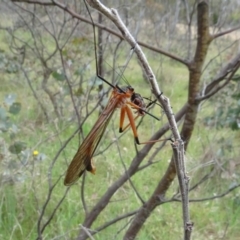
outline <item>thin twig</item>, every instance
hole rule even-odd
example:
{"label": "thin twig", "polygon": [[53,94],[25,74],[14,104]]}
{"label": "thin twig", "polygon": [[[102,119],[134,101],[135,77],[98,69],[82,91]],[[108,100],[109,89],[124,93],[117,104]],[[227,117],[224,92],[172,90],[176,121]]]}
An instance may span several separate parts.
{"label": "thin twig", "polygon": [[190,240],[193,224],[190,220],[189,209],[189,201],[188,197],[189,189],[189,178],[186,174],[184,155],[184,144],[182,140],[180,140],[173,143],[172,144],[173,151],[175,164],[178,178],[181,195],[182,203],[183,216],[184,230],[184,239],[186,240]]}
{"label": "thin twig", "polygon": [[[73,17],[87,23],[92,24],[92,22],[88,19],[83,17],[71,9],[66,5],[59,2],[55,0],[50,1],[52,2],[47,1],[23,0],[12,0],[12,2],[24,2],[30,4],[35,4],[49,6],[56,6],[63,10],[67,12]],[[164,55],[179,62],[188,67],[190,66],[190,63],[186,60],[183,59],[172,53],[170,53],[164,50],[145,43],[140,41],[138,41],[138,44],[141,46],[153,51]],[[115,31],[101,24],[97,23],[95,23],[95,25],[103,30],[108,32],[118,37],[123,40],[124,38],[122,35]]]}

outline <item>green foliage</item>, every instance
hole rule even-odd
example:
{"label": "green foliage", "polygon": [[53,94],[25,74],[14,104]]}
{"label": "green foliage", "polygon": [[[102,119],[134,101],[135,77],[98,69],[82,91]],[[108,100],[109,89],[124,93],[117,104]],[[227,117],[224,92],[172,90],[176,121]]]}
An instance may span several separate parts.
{"label": "green foliage", "polygon": [[[48,239],[75,239],[79,232],[79,224],[83,223],[86,212],[81,201],[82,178],[68,192],[64,200],[63,197],[67,189],[63,184],[63,177],[68,165],[82,140],[91,129],[99,114],[97,105],[98,87],[103,82],[95,77],[95,63],[93,59],[93,51],[87,38],[79,36],[73,36],[69,44],[65,44],[66,35],[59,36],[59,43],[64,42],[62,53],[65,62],[71,61],[71,67],[62,66],[58,55],[53,55],[53,61],[49,58],[46,62],[51,70],[49,79],[45,80],[44,66],[31,49],[38,50],[45,43],[43,58],[48,50],[50,56],[55,50],[54,42],[47,33],[41,35],[36,28],[33,32],[39,34],[34,40],[20,29],[19,34],[27,39],[28,52],[23,66],[5,53],[0,54],[0,71],[4,74],[0,92],[3,103],[0,107],[0,127],[1,133],[0,158],[1,162],[0,215],[0,239],[36,239],[41,227],[46,224],[42,237]],[[238,92],[228,90],[226,103],[225,95],[205,108],[199,120],[187,153],[187,163],[192,184],[200,179],[205,172],[214,167],[217,174],[191,192],[191,199],[213,196],[229,188],[235,180],[228,176],[224,178],[221,171],[213,164],[207,165],[204,160],[214,159],[219,167],[227,172],[231,171],[228,159],[234,159],[236,150],[234,136],[228,131],[225,116],[227,116],[229,107],[236,108],[232,103],[240,98]],[[93,160],[97,168],[96,175],[86,174],[84,195],[89,210],[94,206],[115,180],[119,178],[130,164],[136,153],[131,130],[117,140],[115,139],[120,136],[117,132],[119,121],[119,114],[117,110],[99,146],[97,153]],[[190,203],[191,215],[195,224],[194,239],[218,239],[239,237],[239,204],[238,193],[235,192],[220,200]],[[174,239],[182,233],[181,207],[179,202],[168,202],[156,208],[139,234],[138,239]],[[182,65],[165,59],[159,64],[159,58],[149,54],[150,63],[156,73],[161,67],[164,71],[157,76],[163,91],[169,97],[175,114],[186,101],[188,71]],[[171,147],[168,143],[155,158],[156,162],[133,176],[132,182],[144,201],[146,201],[165,172],[171,155]],[[126,182],[114,195],[107,207],[94,223],[93,229],[129,211],[134,211],[143,206],[130,182]],[[147,97],[151,94],[148,84],[142,80],[140,67],[132,58],[123,74],[136,91]],[[157,122],[148,116],[144,117],[143,124],[138,129],[140,140],[145,141],[167,121],[160,107],[156,106],[152,111],[154,115],[163,117],[161,122]],[[127,217],[94,236],[95,239],[122,239],[124,231],[132,218]],[[215,116],[210,115],[209,121],[205,127],[201,119],[211,114],[216,102],[219,103]],[[177,178],[168,193],[169,198],[178,190]],[[28,74],[30,84],[26,84],[26,79],[20,70],[22,67]],[[111,69],[104,74],[105,79],[111,79],[111,73],[115,71]],[[220,123],[223,118],[223,125],[219,127],[217,133],[213,131],[216,123]],[[118,61],[125,61],[126,57],[122,49]],[[118,75],[119,85],[127,85]],[[157,143],[148,157],[159,147]],[[42,88],[46,80],[47,92]],[[80,127],[80,134],[72,135]],[[206,150],[210,144],[213,153]],[[111,63],[111,57],[107,56],[107,61]],[[227,229],[224,236],[222,229]],[[54,114],[57,108],[59,115]],[[142,164],[148,163],[148,158]],[[49,118],[47,122],[45,112]],[[64,30],[69,30],[65,25]]]}
{"label": "green foliage", "polygon": [[239,74],[237,74],[232,78],[232,83],[219,94],[217,96],[213,101],[215,102],[216,100],[216,106],[217,106],[215,115],[207,116],[205,119],[205,124],[209,125],[209,126],[214,124],[218,128],[222,128],[227,127],[231,129],[232,130],[239,130],[240,128],[240,96],[239,92],[240,86],[240,79]]}
{"label": "green foliage", "polygon": [[0,70],[4,71],[9,74],[13,74],[18,72],[19,71],[19,67],[20,67],[18,62],[14,59],[12,59],[7,55],[6,55],[4,51],[0,49]]}
{"label": "green foliage", "polygon": [[11,145],[9,147],[9,151],[14,154],[19,154],[24,150],[26,149],[26,144],[25,142],[17,141],[15,142]]}
{"label": "green foliage", "polygon": [[21,103],[19,102],[15,102],[10,106],[9,110],[9,114],[10,113],[15,115],[19,113],[21,109]]}
{"label": "green foliage", "polygon": [[16,134],[18,130],[17,126],[13,123],[13,119],[10,114],[15,115],[19,114],[19,113],[21,109],[21,103],[15,101],[17,96],[16,94],[8,94],[4,97],[4,101],[5,105],[1,106],[0,107],[0,130],[4,132],[8,132],[9,131],[14,134]]}
{"label": "green foliage", "polygon": [[58,72],[60,71],[56,71],[52,72],[52,74],[53,78],[57,80],[62,82],[63,81],[65,80],[65,76],[63,72],[62,71]]}
{"label": "green foliage", "polygon": [[215,11],[212,15],[212,21],[213,25],[217,24],[219,17],[218,13],[216,12]]}

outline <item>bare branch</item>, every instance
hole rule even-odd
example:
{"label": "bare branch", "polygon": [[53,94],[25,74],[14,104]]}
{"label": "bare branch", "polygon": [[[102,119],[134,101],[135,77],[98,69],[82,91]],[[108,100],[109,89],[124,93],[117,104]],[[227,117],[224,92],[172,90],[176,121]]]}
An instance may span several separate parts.
{"label": "bare branch", "polygon": [[[233,184],[235,185],[229,188],[229,189],[224,192],[220,194],[215,195],[215,196],[203,198],[195,199],[189,199],[189,202],[202,202],[216,199],[225,197],[226,196],[230,193],[236,189],[240,187],[240,184]],[[173,198],[169,201],[173,201],[180,202],[182,201],[178,198]]]}
{"label": "bare branch", "polygon": [[[221,72],[223,75],[217,79],[215,80],[207,86],[207,88],[205,92],[207,94],[202,97],[200,97],[196,98],[196,102],[199,102],[207,99],[211,97],[221,90],[222,89],[230,82],[232,78],[240,67],[240,59],[237,55],[237,59],[235,58],[237,61],[234,67],[230,69],[229,69],[223,68],[222,70],[227,70],[225,72],[225,73]],[[226,75],[225,76],[229,74],[229,75],[225,81],[221,85],[215,86],[223,79],[224,79],[224,73]],[[229,64],[226,65],[229,66]],[[208,93],[206,92],[210,92]]]}
{"label": "bare branch", "polygon": [[193,224],[190,220],[189,209],[189,201],[188,197],[189,189],[189,178],[186,174],[184,151],[184,145],[183,141],[179,141],[172,143],[173,152],[174,156],[173,156],[175,163],[179,184],[181,194],[182,204],[183,216],[184,234],[184,238],[185,240],[189,240],[191,235]]}
{"label": "bare branch", "polygon": [[225,31],[214,34],[210,37],[212,37],[212,39],[216,39],[217,38],[225,35],[235,31],[239,29],[240,29],[240,26],[237,26],[235,27]]}
{"label": "bare branch", "polygon": [[114,219],[108,222],[107,222],[103,225],[97,228],[96,227],[96,231],[100,231],[119,221],[126,218],[130,217],[136,214],[137,212],[137,210],[133,211],[132,211],[117,217]]}
{"label": "bare branch", "polygon": [[[73,17],[87,23],[92,24],[91,20],[85,18],[78,14],[67,6],[55,0],[53,0],[50,2],[46,1],[18,0],[11,0],[14,2],[24,2],[30,4],[37,4],[47,6],[56,6],[63,10],[67,12]],[[174,54],[163,50],[164,49],[157,48],[155,47],[140,41],[137,41],[137,43],[141,46],[153,51],[164,55],[179,62],[188,67],[190,66],[190,63],[186,60],[185,60]],[[95,23],[95,25],[103,30],[108,32],[118,37],[122,40],[124,40],[124,38],[122,35],[115,31],[101,24],[97,23]]]}

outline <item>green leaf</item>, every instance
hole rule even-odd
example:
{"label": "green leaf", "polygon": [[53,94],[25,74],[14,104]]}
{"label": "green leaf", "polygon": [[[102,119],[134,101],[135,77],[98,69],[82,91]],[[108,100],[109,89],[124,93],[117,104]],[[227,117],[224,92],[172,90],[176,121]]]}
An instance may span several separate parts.
{"label": "green leaf", "polygon": [[238,94],[234,94],[233,93],[232,98],[239,100],[237,99],[240,99],[240,93],[236,93]]}
{"label": "green leaf", "polygon": [[15,102],[17,95],[15,94],[7,94],[4,98],[4,102],[9,106],[13,104]]}
{"label": "green leaf", "polygon": [[18,127],[14,124],[12,124],[11,129],[10,129],[12,133],[17,134],[19,131]]}
{"label": "green leaf", "polygon": [[64,85],[66,86],[63,86],[62,90],[63,88],[63,95],[66,95],[64,96],[69,95],[70,95],[70,89],[68,85]]}
{"label": "green leaf", "polygon": [[7,118],[7,113],[5,109],[0,107],[0,120],[6,120]]}
{"label": "green leaf", "polygon": [[223,108],[218,108],[216,114],[216,115],[219,119],[224,113]]}
{"label": "green leaf", "polygon": [[91,78],[89,82],[89,86],[96,86],[97,87],[103,84],[103,81],[99,78],[96,76],[95,76]]}
{"label": "green leaf", "polygon": [[10,106],[9,111],[10,113],[15,115],[19,113],[21,109],[21,103],[17,102],[15,102]]}
{"label": "green leaf", "polygon": [[85,68],[83,67],[79,67],[74,73],[74,75],[81,76],[85,73]]}
{"label": "green leaf", "polygon": [[10,144],[9,151],[14,154],[18,154],[22,151],[26,149],[26,144],[25,142],[18,141],[14,142],[11,146]]}
{"label": "green leaf", "polygon": [[10,74],[13,73],[17,73],[19,69],[19,65],[17,63],[11,62],[10,63],[7,67],[6,72]]}
{"label": "green leaf", "polygon": [[60,73],[57,71],[53,72],[52,73],[53,78],[54,78],[59,81],[64,81],[65,80],[65,76],[61,71]]}
{"label": "green leaf", "polygon": [[3,132],[7,132],[12,126],[12,121],[11,123],[10,119],[7,118],[3,120],[0,120],[0,130]]}
{"label": "green leaf", "polygon": [[19,131],[18,127],[14,124],[12,124],[9,128],[9,135],[11,140],[14,140],[16,136],[16,135]]}
{"label": "green leaf", "polygon": [[84,91],[82,87],[80,87],[74,91],[74,95],[78,97],[83,95],[84,93]]}
{"label": "green leaf", "polygon": [[232,80],[236,82],[239,81],[240,81],[240,74],[235,74],[232,78]]}
{"label": "green leaf", "polygon": [[239,130],[240,128],[239,123],[238,125],[237,121],[233,121],[235,122],[232,122],[229,124],[232,130]]}
{"label": "green leaf", "polygon": [[63,49],[62,54],[63,56],[67,56],[68,55],[68,51],[65,47],[65,49]]}
{"label": "green leaf", "polygon": [[78,46],[83,43],[88,42],[87,38],[85,37],[79,38],[81,37],[76,37],[72,40],[72,44]]}
{"label": "green leaf", "polygon": [[0,52],[0,69],[5,69],[6,64],[8,63],[8,59],[6,57],[4,53]]}

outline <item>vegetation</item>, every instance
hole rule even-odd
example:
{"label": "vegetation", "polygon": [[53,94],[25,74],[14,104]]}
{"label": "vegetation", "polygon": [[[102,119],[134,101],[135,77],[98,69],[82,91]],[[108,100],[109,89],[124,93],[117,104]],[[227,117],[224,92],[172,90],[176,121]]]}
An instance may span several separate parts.
{"label": "vegetation", "polygon": [[[118,109],[109,124],[93,160],[97,168],[96,176],[88,172],[73,186],[68,188],[63,185],[63,179],[67,168],[78,147],[92,127],[109,97],[111,89],[104,85],[96,76],[92,25],[85,22],[89,17],[84,5],[71,1],[68,7],[62,10],[60,6],[46,6],[24,3],[11,3],[3,1],[2,5],[12,16],[6,19],[2,13],[0,29],[0,143],[0,239],[87,239],[86,232],[96,239],[126,239],[126,232],[142,209],[166,174],[172,158],[172,150],[170,141],[158,142],[149,150],[144,160],[139,160],[141,164],[108,200],[100,202],[108,192],[125,174],[133,162],[144,154],[145,146],[136,146],[131,131],[122,134],[118,133],[119,113]],[[235,11],[227,17],[226,26],[220,24],[222,20],[214,11],[209,13],[214,20],[211,24],[212,43],[206,50],[206,57],[201,70],[198,87],[194,100],[210,94],[209,98],[197,103],[193,132],[184,140],[186,144],[186,167],[190,182],[189,190],[190,218],[194,222],[193,239],[239,239],[239,217],[240,208],[239,187],[239,153],[240,103],[239,38],[237,27],[240,23]],[[164,95],[170,99],[173,112],[177,113],[189,99],[190,92],[189,77],[191,80],[191,62],[183,59],[193,59],[198,41],[195,29],[200,28],[198,21],[193,20],[189,22],[192,28],[190,36],[184,16],[192,16],[185,5],[180,7],[179,18],[170,27],[167,23],[174,20],[165,16],[165,9],[172,13],[176,10],[173,4],[155,3],[147,0],[148,8],[140,29],[136,34],[141,41],[149,44],[144,50]],[[102,33],[102,75],[114,84],[119,80],[119,85],[126,85],[125,78],[141,95],[151,99],[155,99],[143,70],[126,42],[106,31],[97,33],[98,38]],[[177,177],[173,177],[169,187],[160,195],[155,195],[159,202],[144,220],[136,239],[182,239],[182,211]],[[148,140],[165,125],[169,126],[164,110],[156,103],[149,111],[162,120],[158,121],[147,115],[137,120],[139,137],[142,142]],[[99,202],[107,206],[97,216],[95,221],[88,224],[91,211]],[[130,9],[134,20],[129,23],[129,29],[135,29],[139,19],[135,9]],[[183,130],[186,122],[187,109],[182,117],[177,120],[179,129]],[[198,10],[201,3],[188,6],[195,16]],[[73,18],[69,9],[74,9],[83,19]],[[158,18],[158,11],[166,18],[166,23],[161,22]],[[106,18],[101,24],[109,28],[113,28]],[[167,54],[151,50],[151,45],[161,51],[166,48]],[[172,135],[169,131],[160,138],[165,139]],[[92,17],[97,21],[97,13],[91,10]],[[122,13],[127,9],[123,7],[118,10]],[[169,56],[173,52],[179,59]],[[126,11],[125,20],[129,20]]]}

